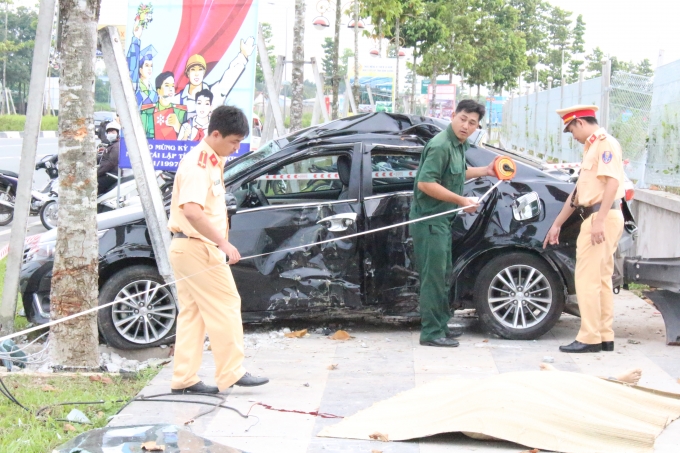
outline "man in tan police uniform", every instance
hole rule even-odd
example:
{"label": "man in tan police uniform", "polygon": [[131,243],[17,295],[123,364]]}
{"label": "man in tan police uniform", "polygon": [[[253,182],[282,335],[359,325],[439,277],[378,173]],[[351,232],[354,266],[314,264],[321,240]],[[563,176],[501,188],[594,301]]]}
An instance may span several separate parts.
{"label": "man in tan police uniform", "polygon": [[[248,120],[241,110],[235,107],[221,106],[212,112],[207,136],[183,158],[179,165],[174,182],[168,227],[174,233],[170,249],[170,260],[176,280],[180,308],[177,325],[173,375],[171,385],[172,393],[217,393],[233,386],[255,386],[267,383],[268,379],[253,376],[242,367],[244,353],[240,298],[230,268],[225,262],[225,254],[229,259],[229,264],[235,264],[241,257],[236,248],[228,242],[228,226],[223,177],[224,158],[237,151],[241,142],[249,132]],[[210,338],[216,367],[215,376],[217,387],[206,385],[196,376],[201,364],[206,330]]]}
{"label": "man in tan police uniform", "polygon": [[578,106],[556,111],[563,120],[565,127],[564,132],[570,132],[575,139],[584,145],[584,153],[577,185],[546,236],[544,246],[558,244],[561,226],[575,210],[583,219],[577,242],[575,284],[581,318],[581,327],[575,341],[569,345],[560,347],[561,352],[578,353],[614,351],[612,274],[614,267],[613,257],[623,230],[624,222],[619,200],[624,196],[624,175],[621,147],[615,139],[599,126],[595,118],[596,106]]}

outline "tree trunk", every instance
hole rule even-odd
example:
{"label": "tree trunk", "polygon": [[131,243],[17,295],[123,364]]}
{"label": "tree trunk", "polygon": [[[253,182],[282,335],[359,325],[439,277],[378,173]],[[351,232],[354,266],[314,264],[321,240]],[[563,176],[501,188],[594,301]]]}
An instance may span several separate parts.
{"label": "tree trunk", "polygon": [[339,91],[339,84],[340,80],[339,75],[339,49],[340,31],[342,7],[342,0],[337,0],[336,7],[335,28],[333,50],[333,65],[332,88],[332,119],[338,119]]}
{"label": "tree trunk", "polygon": [[293,52],[292,87],[292,92],[290,112],[291,119],[290,124],[290,128],[291,132],[296,131],[302,128],[303,97],[304,79],[304,36],[305,0],[295,0],[295,22],[293,31],[294,35]]}
{"label": "tree trunk", "polygon": [[412,80],[412,90],[410,98],[410,104],[411,114],[415,114],[415,101],[416,79],[416,63],[417,59],[416,54],[416,49],[414,46],[413,55]]}
{"label": "tree trunk", "polygon": [[[98,243],[96,217],[96,194],[97,190],[96,163],[93,128],[95,71],[94,67],[97,38],[96,32],[101,0],[60,0],[59,6],[63,29],[60,57],[60,74],[59,149],[59,161],[60,183],[57,240],[51,287],[51,318],[57,319],[98,306]],[[96,314],[92,313],[54,326],[50,330],[49,356],[53,365],[90,368],[99,366],[97,321]]]}
{"label": "tree trunk", "polygon": [[395,27],[395,35],[396,57],[396,68],[395,72],[394,95],[394,99],[393,112],[397,112],[399,108],[398,106],[399,102],[399,63],[400,41],[400,19],[397,17]]}
{"label": "tree trunk", "polygon": [[437,86],[438,68],[434,64],[430,81],[430,85],[432,88],[432,97],[430,107],[430,111],[431,109],[430,115],[433,116],[436,114],[436,96]]}
{"label": "tree trunk", "polygon": [[[352,91],[355,101],[355,105],[358,107],[360,103],[360,95],[359,72],[359,27],[358,29],[359,21],[359,0],[354,0],[354,36],[355,40],[354,71],[354,86]],[[356,114],[357,112],[353,112]]]}

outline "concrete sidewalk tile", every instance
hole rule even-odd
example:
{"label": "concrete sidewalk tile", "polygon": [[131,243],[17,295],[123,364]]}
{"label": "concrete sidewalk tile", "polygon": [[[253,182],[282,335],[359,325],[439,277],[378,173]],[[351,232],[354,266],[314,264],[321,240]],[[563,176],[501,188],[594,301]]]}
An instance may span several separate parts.
{"label": "concrete sidewalk tile", "polygon": [[364,452],[369,453],[373,451],[379,451],[383,453],[418,453],[420,450],[417,441],[393,442],[371,441],[348,439],[322,438],[316,437],[311,439],[307,452],[308,453],[353,453]]}
{"label": "concrete sidewalk tile", "polygon": [[302,453],[306,452],[309,444],[309,439],[296,439],[268,437],[249,437],[227,436],[209,436],[203,436],[214,442],[215,442],[233,447],[249,453],[270,453],[274,452],[297,453]]}

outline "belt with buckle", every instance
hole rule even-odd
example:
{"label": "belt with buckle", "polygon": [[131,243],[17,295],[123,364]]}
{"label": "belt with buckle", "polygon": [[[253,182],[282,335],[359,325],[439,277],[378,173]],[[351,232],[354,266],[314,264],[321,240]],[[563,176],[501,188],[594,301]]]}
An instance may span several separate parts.
{"label": "belt with buckle", "polygon": [[189,238],[188,236],[181,232],[174,232],[173,234],[173,238],[178,238],[176,239],[185,238]]}
{"label": "belt with buckle", "polygon": [[[577,206],[576,211],[580,216],[584,220],[594,213],[599,211],[601,208],[601,203],[597,203],[591,206]],[[612,204],[610,209],[615,210],[619,210],[621,209],[619,200],[615,200]]]}

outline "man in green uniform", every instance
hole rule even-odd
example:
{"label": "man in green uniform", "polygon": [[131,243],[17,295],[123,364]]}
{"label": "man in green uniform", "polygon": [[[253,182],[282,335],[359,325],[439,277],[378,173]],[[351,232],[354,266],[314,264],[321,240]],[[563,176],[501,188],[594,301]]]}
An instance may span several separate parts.
{"label": "man in green uniform", "polygon": [[[465,153],[469,146],[467,139],[478,127],[485,113],[485,107],[471,100],[462,100],[451,117],[451,125],[430,140],[423,151],[415,180],[413,201],[409,219],[414,220],[466,206],[465,212],[471,213],[476,211],[476,201],[463,196],[464,181],[471,178],[494,175],[493,162],[487,167],[466,168]],[[420,312],[422,325],[420,339],[420,345],[447,347],[456,347],[459,343],[455,338],[461,335],[460,331],[451,331],[447,324],[451,317],[449,302],[450,279],[452,271],[452,246],[451,223],[455,217],[455,213],[410,224],[410,231],[413,238],[416,264],[420,277]]]}

